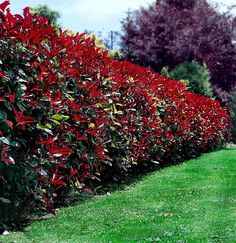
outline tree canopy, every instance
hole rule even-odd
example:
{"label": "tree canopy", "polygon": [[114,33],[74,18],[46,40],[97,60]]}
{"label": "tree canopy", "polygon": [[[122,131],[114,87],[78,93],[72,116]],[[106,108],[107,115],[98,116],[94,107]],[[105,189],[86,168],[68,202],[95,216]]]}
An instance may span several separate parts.
{"label": "tree canopy", "polygon": [[123,22],[122,46],[126,59],[130,60],[139,64],[153,67],[156,71],[160,71],[164,66],[169,66],[171,69],[180,63],[195,60],[203,64],[205,62],[210,71],[212,84],[220,87],[224,90],[229,90],[235,85],[236,79],[236,49],[232,42],[235,40],[235,29],[236,23],[235,18],[228,13],[219,13],[216,8],[205,0],[189,0],[185,1],[177,0],[158,0],[146,8],[142,8],[134,12],[129,12],[126,18]]}

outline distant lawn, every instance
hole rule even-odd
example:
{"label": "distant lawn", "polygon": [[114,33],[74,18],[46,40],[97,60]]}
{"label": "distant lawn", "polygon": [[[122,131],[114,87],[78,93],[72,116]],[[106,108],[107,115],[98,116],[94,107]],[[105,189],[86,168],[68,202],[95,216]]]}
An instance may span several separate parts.
{"label": "distant lawn", "polygon": [[16,243],[39,242],[64,242],[68,243],[89,242],[163,242],[236,242],[236,149],[223,150],[204,155],[197,159],[188,161],[178,166],[169,167],[146,176],[140,181],[123,191],[114,193],[110,196],[102,196],[80,205],[67,208],[60,209],[56,217],[51,219],[35,223],[28,227],[24,233],[22,232],[13,233],[7,237],[0,237],[0,242],[18,242]]}

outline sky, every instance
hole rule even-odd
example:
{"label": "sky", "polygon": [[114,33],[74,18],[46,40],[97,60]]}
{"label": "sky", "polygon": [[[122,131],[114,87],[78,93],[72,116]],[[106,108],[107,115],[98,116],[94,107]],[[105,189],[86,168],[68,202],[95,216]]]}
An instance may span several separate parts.
{"label": "sky", "polygon": [[[125,18],[128,9],[133,10],[138,9],[142,6],[147,6],[156,0],[10,0],[11,4],[11,9],[13,13],[22,13],[22,9],[27,6],[35,6],[39,4],[47,4],[51,9],[59,11],[61,15],[59,22],[63,28],[78,32],[84,32],[84,30],[93,31],[96,33],[102,32],[103,36],[110,31],[121,31],[121,20]],[[235,0],[211,0],[210,2],[214,4],[224,2],[224,5],[229,5],[235,3]]]}

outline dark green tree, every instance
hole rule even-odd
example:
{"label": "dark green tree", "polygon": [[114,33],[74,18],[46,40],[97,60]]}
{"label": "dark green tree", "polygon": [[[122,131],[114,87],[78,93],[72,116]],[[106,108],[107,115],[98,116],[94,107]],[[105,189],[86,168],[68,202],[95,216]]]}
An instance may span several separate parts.
{"label": "dark green tree", "polygon": [[210,97],[212,97],[212,88],[210,82],[210,73],[206,66],[207,65],[201,65],[198,63],[194,61],[190,62],[187,62],[179,64],[175,69],[169,72],[169,77],[179,80],[186,80],[188,83],[187,88],[191,91],[198,94],[203,95]]}
{"label": "dark green tree", "polygon": [[235,144],[236,142],[236,86],[229,94],[229,103],[228,108],[230,109],[232,116],[232,123],[233,127],[232,128],[232,139]]}

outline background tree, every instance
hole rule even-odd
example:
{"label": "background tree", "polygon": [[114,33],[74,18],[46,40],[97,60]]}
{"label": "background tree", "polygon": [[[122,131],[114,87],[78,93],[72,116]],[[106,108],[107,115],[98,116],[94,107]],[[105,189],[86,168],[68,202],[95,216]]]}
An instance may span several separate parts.
{"label": "background tree", "polygon": [[58,28],[60,26],[58,22],[58,20],[61,16],[59,12],[54,10],[51,10],[47,5],[43,5],[39,4],[39,5],[30,8],[30,12],[34,14],[36,14],[43,17],[49,18],[49,24]]}
{"label": "background tree", "polygon": [[214,7],[205,0],[189,0],[185,1],[177,0],[158,0],[150,6],[128,14],[126,19],[123,22],[122,46],[126,59],[130,60],[142,65],[153,67],[156,71],[160,71],[164,66],[169,66],[171,70],[178,64],[195,60],[202,64],[205,62],[211,73],[211,81],[214,86],[226,91],[228,91],[235,85],[236,79],[236,49],[232,42],[235,40],[235,19],[229,12],[222,14]]}

